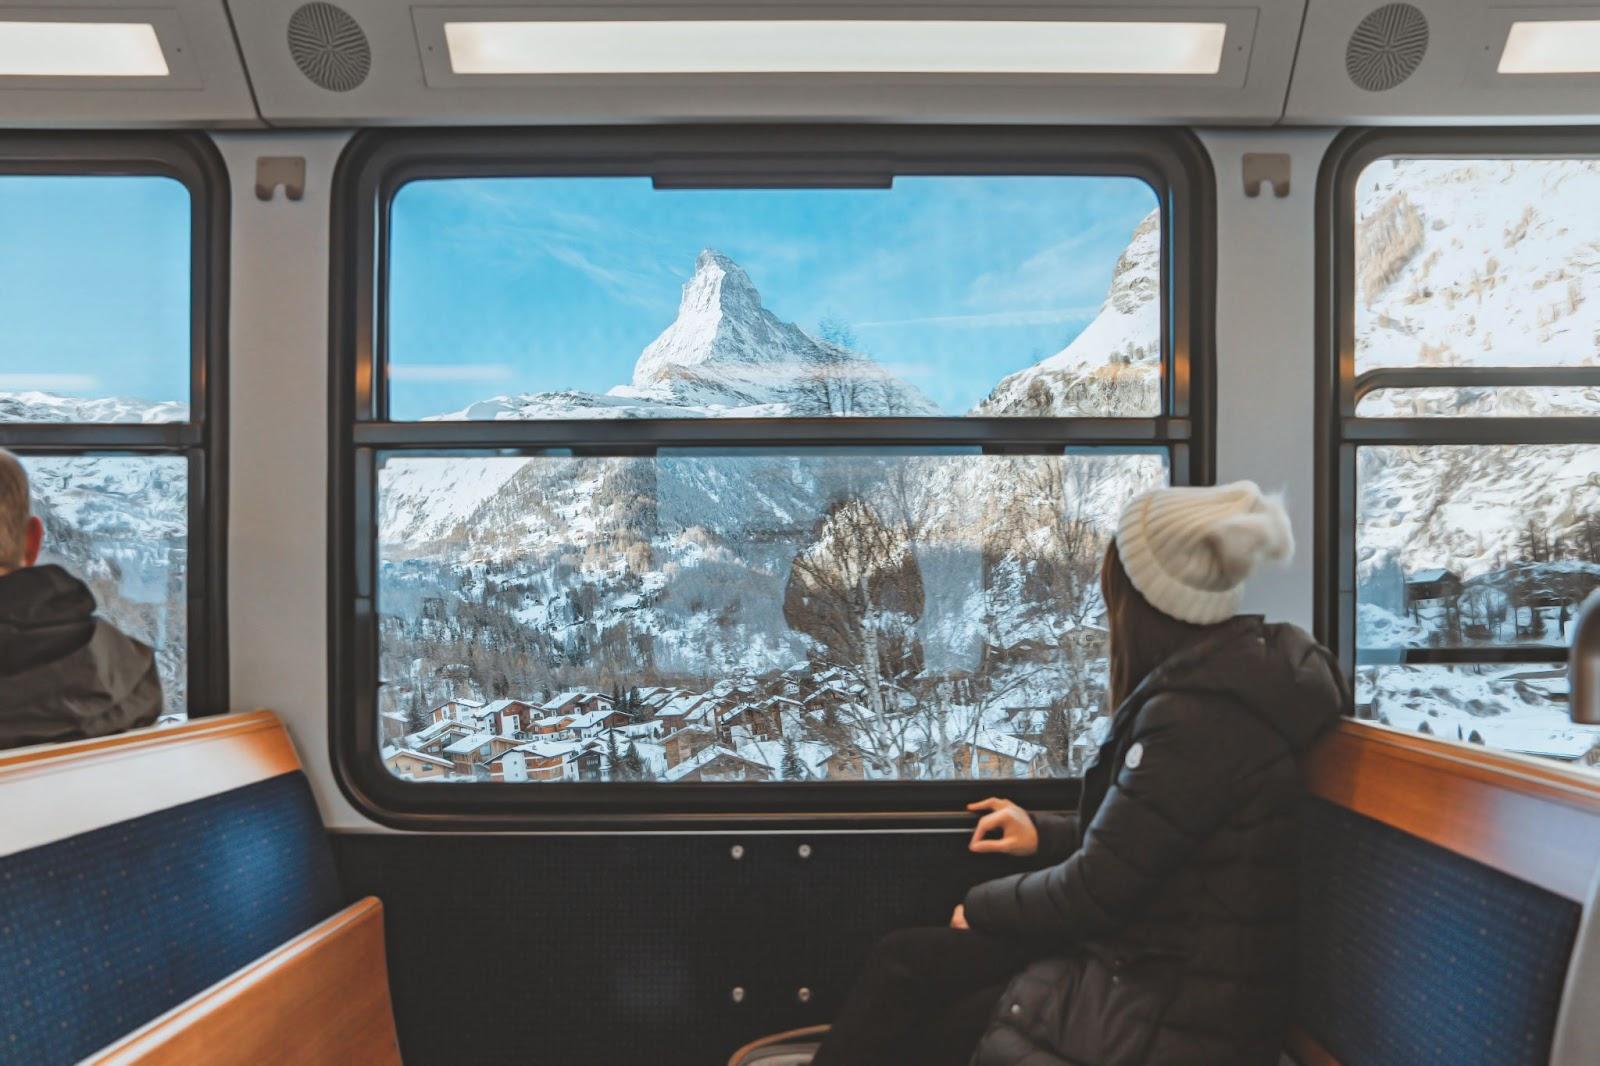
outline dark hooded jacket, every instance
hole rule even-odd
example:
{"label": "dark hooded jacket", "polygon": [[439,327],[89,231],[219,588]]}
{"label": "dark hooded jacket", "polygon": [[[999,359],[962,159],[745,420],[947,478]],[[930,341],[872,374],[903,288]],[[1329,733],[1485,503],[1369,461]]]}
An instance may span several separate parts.
{"label": "dark hooded jacket", "polygon": [[162,694],[152,650],[95,616],[96,604],[87,586],[57,566],[39,566],[20,569],[0,577],[0,748],[101,736],[154,723],[162,708]]}
{"label": "dark hooded jacket", "polygon": [[965,917],[973,930],[1026,941],[1049,954],[1012,981],[973,1059],[974,1066],[1134,1066],[1140,1064],[1267,1066],[1278,1062],[1291,1008],[1298,824],[1303,789],[1298,758],[1349,704],[1348,690],[1329,653],[1297,627],[1240,616],[1175,654],[1145,678],[1117,710],[1109,738],[1085,776],[1077,815],[1036,817],[1046,868],[977,885],[965,899]]}

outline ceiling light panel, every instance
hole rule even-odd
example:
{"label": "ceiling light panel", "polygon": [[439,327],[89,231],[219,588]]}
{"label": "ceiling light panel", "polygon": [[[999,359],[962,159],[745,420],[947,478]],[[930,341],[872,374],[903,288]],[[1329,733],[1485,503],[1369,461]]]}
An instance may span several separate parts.
{"label": "ceiling light panel", "polygon": [[452,73],[460,75],[798,74],[811,73],[1216,76],[1222,66],[1227,23],[1195,21],[838,20],[446,21],[442,24]]}
{"label": "ceiling light panel", "polygon": [[1600,73],[1600,20],[1550,20],[1546,21],[1516,21],[1510,25],[1497,69],[1499,74],[1577,74]]}
{"label": "ceiling light panel", "polygon": [[77,21],[17,21],[0,18],[0,77],[49,78],[164,78],[171,74],[155,28],[151,23],[120,23]]}

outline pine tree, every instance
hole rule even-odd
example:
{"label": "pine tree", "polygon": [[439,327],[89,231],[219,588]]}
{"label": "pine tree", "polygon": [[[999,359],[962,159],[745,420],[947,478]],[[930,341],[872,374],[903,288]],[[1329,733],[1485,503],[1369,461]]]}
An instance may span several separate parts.
{"label": "pine tree", "polygon": [[609,780],[624,780],[624,769],[618,749],[615,730],[606,730],[607,742],[607,775]]}
{"label": "pine tree", "polygon": [[426,728],[431,721],[431,716],[423,699],[421,688],[413,688],[410,704],[407,710],[405,722],[406,732],[409,734],[418,732]]}
{"label": "pine tree", "polygon": [[799,755],[796,742],[792,736],[786,736],[783,741],[782,751],[781,774],[783,780],[797,781],[806,779],[809,775],[805,766]]}
{"label": "pine tree", "polygon": [[627,780],[646,780],[647,771],[642,758],[639,753],[637,743],[632,743],[622,757],[622,764]]}
{"label": "pine tree", "polygon": [[643,720],[646,716],[646,711],[642,704],[640,692],[638,686],[631,686],[627,693],[627,705],[628,713],[636,720]]}

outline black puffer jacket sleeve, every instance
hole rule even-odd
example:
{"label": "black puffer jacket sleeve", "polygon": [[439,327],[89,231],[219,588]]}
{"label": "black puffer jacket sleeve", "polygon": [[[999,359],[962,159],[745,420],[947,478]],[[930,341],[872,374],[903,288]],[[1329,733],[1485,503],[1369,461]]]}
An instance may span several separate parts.
{"label": "black puffer jacket sleeve", "polygon": [[1117,928],[1140,909],[1165,880],[1227,817],[1238,801],[1240,783],[1255,766],[1280,755],[1282,746],[1259,719],[1228,701],[1163,692],[1139,709],[1123,762],[1104,801],[1085,832],[1081,848],[1061,863],[1038,871],[996,879],[976,885],[965,898],[965,916],[972,929],[996,935],[1074,942],[1087,940]]}
{"label": "black puffer jacket sleeve", "polygon": [[1077,850],[1081,843],[1080,825],[1077,813],[1029,812],[1038,836],[1038,847],[1035,857],[1041,864],[1051,865],[1064,861]]}

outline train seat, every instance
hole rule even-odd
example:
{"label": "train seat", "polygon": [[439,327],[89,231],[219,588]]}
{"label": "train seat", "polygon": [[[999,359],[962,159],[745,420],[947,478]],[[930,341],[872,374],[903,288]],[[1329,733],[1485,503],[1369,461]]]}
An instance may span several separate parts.
{"label": "train seat", "polygon": [[[181,1061],[158,1053],[164,1040],[241,996],[292,1003],[296,994],[272,974],[309,972],[292,960],[311,954],[322,966],[362,944],[369,960],[374,929],[382,962],[381,910],[374,900],[344,916],[332,853],[310,788],[285,729],[273,714],[262,711],[66,744],[20,749],[0,755],[0,808],[13,813],[0,823],[0,981],[19,993],[0,997],[0,1059],[46,1066],[88,1059],[159,1019],[161,1031],[103,1061]],[[228,1040],[204,1056],[207,1062],[239,1061],[232,1027]],[[353,964],[383,984],[380,1018],[389,1011],[384,968]]]}
{"label": "train seat", "polygon": [[[1310,793],[1303,840],[1300,939],[1296,1018],[1283,1058],[1285,1066],[1453,1066],[1468,1062],[1568,1066],[1597,1061],[1599,991],[1578,980],[1581,948],[1600,939],[1600,919],[1593,918],[1600,860],[1600,797],[1582,776],[1528,759],[1460,749],[1440,741],[1347,721],[1317,748],[1307,767]],[[809,1063],[826,1026],[763,1037],[735,1052],[728,1066],[800,1066]]]}

